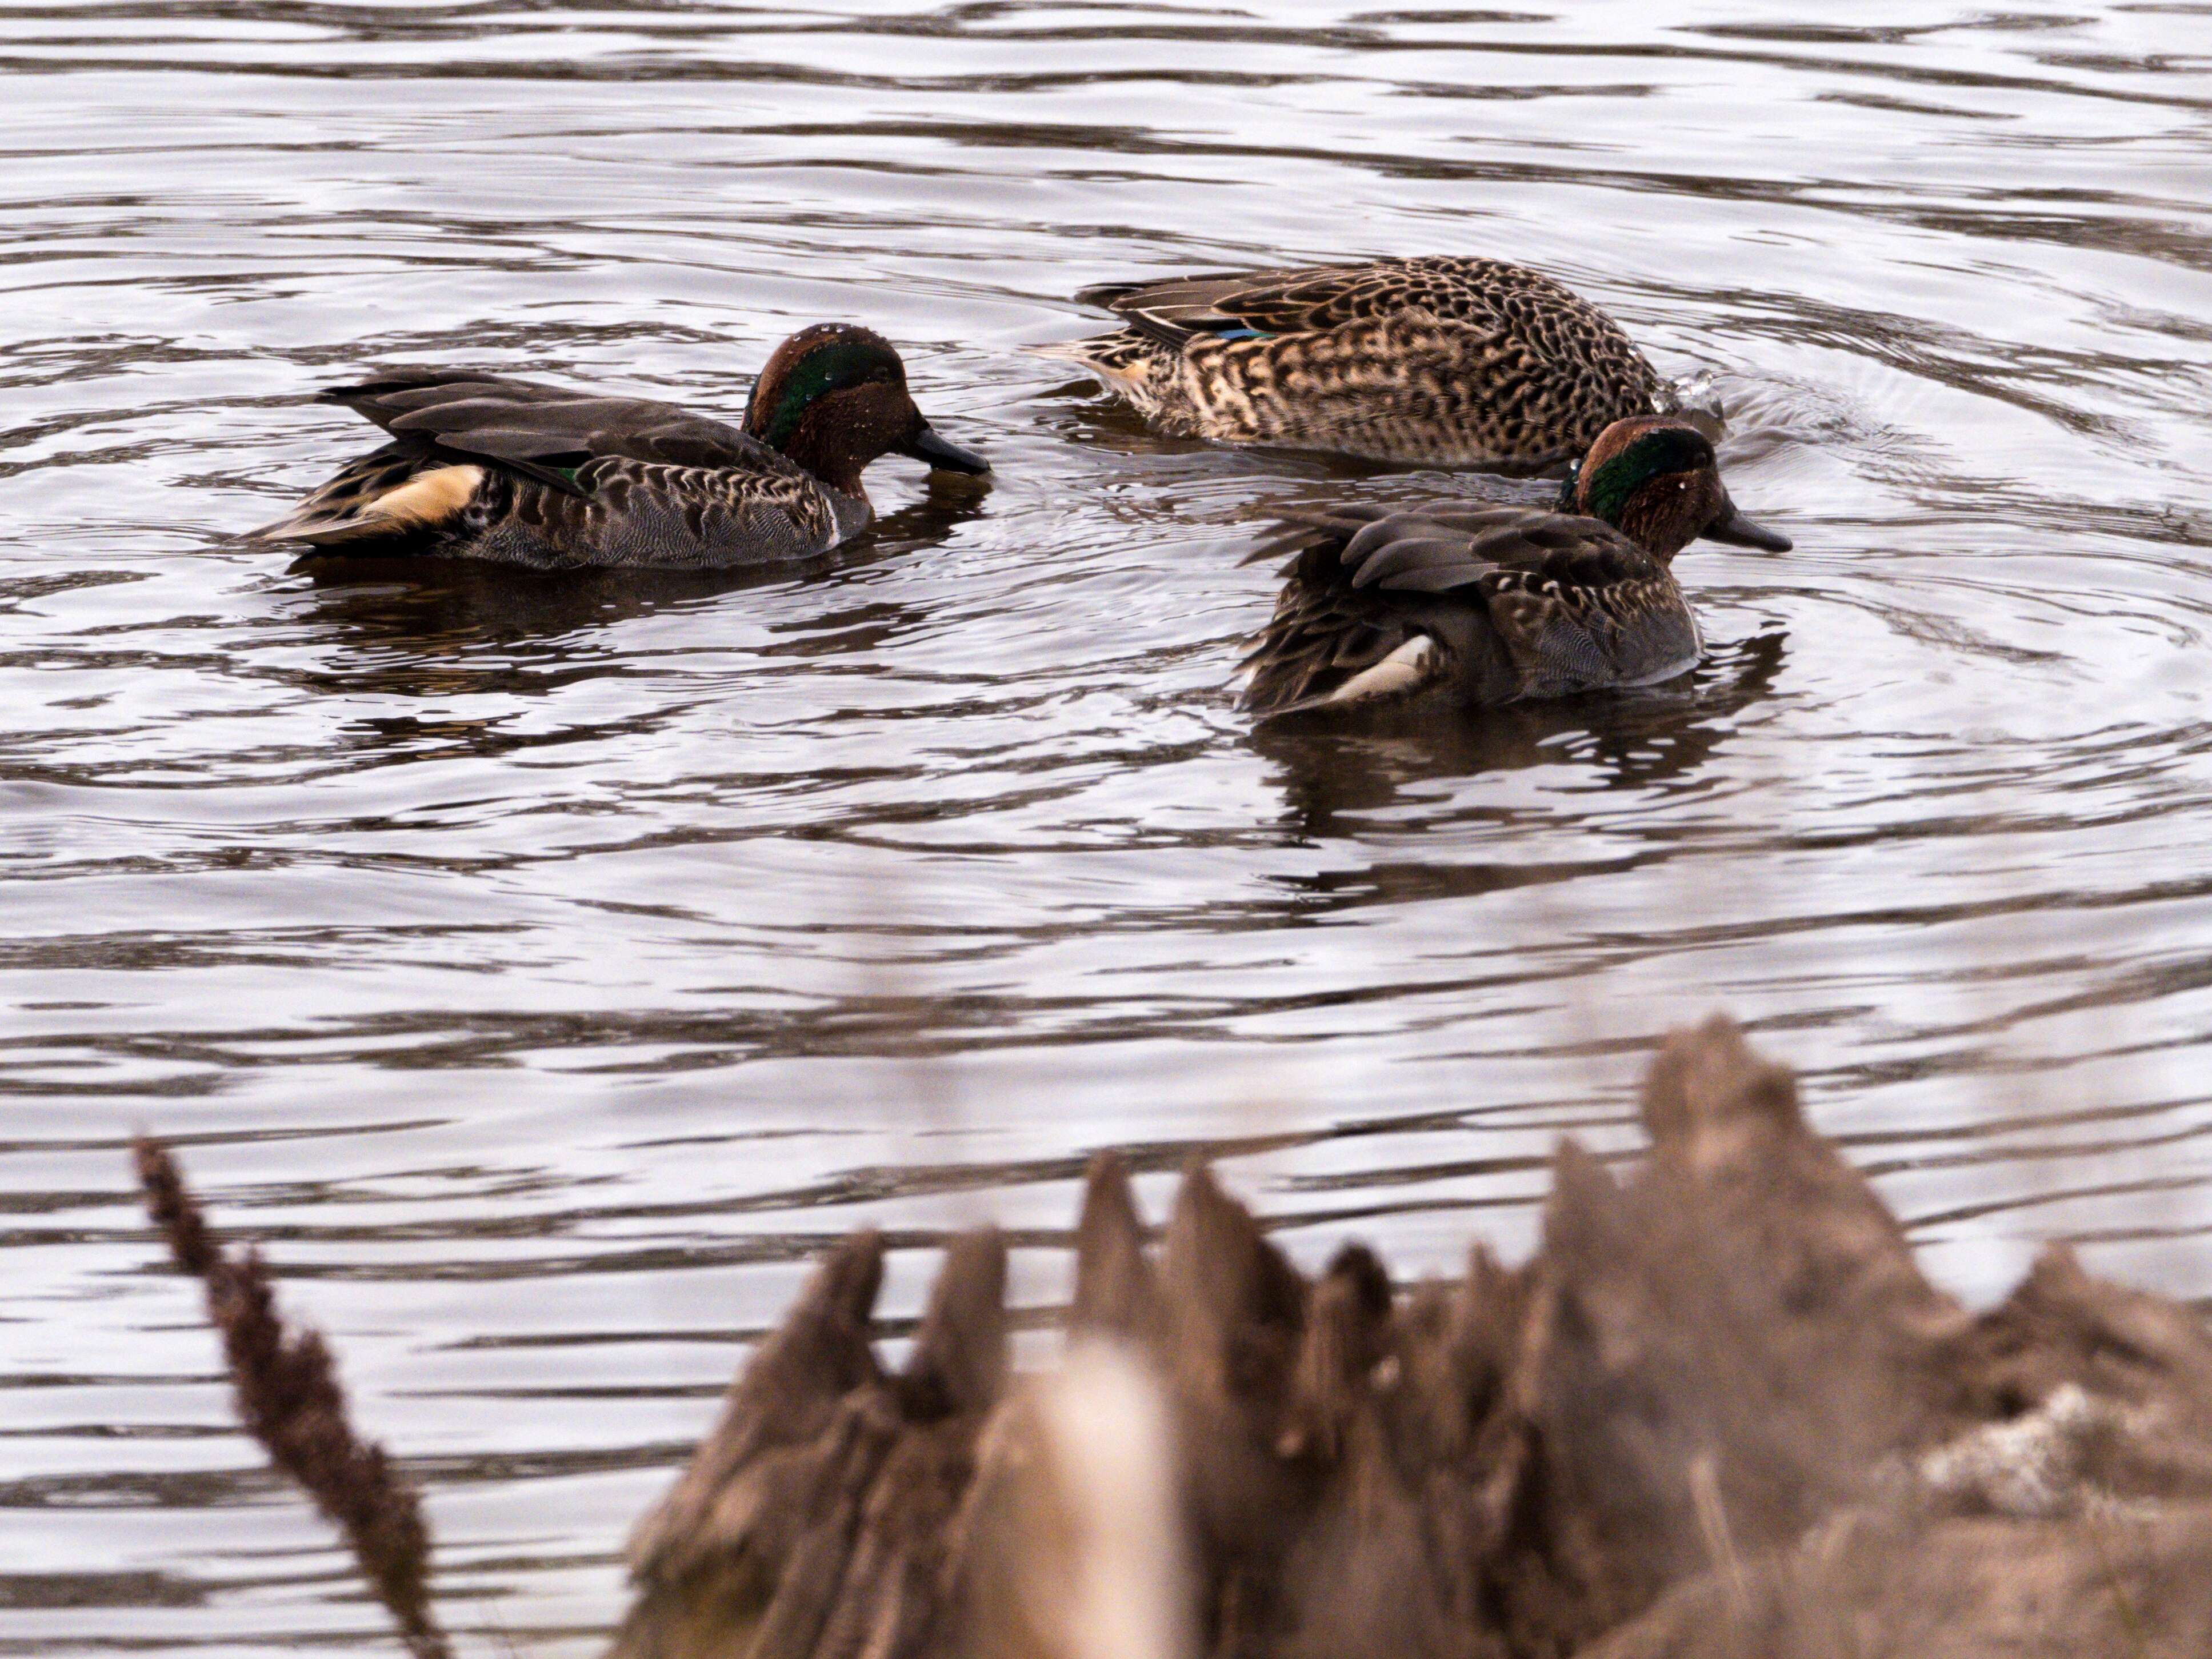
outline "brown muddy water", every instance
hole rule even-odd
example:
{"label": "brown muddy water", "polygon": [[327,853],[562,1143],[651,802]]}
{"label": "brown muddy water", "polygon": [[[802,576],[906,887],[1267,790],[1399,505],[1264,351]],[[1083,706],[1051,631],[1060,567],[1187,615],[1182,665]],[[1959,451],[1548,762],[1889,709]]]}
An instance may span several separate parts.
{"label": "brown muddy water", "polygon": [[[821,1240],[866,1217],[899,1240],[888,1301],[909,1311],[945,1230],[988,1216],[1018,1227],[1017,1296],[1050,1304],[1083,1155],[1133,1142],[1154,1200],[1188,1149],[1209,1146],[1307,1261],[1356,1231],[1411,1270],[1452,1262],[1471,1231],[1522,1250],[1556,1134],[1632,1149],[1627,1093],[1656,1032],[1719,1004],[1806,1072],[1814,1119],[1875,1174],[1948,1285],[1992,1294],[2044,1237],[2083,1239],[2094,1267],[2190,1295],[2212,1294],[2212,6],[1619,4],[1491,11],[1087,3],[830,7],[122,3],[2,11],[0,645],[5,1048],[0,1048],[0,1653],[252,1653],[385,1638],[326,1533],[231,1429],[211,1339],[136,1213],[122,1144],[134,1124],[172,1136],[221,1220],[270,1242],[294,1305],[335,1334],[362,1412],[425,1482],[454,1625],[532,1654],[583,1654],[620,1607],[619,1543]],[[1269,510],[1339,493],[1464,486],[1152,440],[1023,347],[1090,326],[1061,295],[1126,273],[1415,250],[1498,253],[1553,270],[1616,312],[1670,375],[1711,371],[1732,414],[1724,459],[1737,501],[1798,541],[1787,556],[1701,545],[1682,557],[1711,648],[1690,679],[1432,738],[1254,735],[1228,684],[1273,584],[1238,561]],[[904,345],[924,407],[1000,468],[986,494],[878,469],[884,531],[825,569],[754,580],[532,580],[496,572],[318,578],[225,542],[364,442],[352,417],[298,400],[366,362],[443,361],[589,380],[733,413],[774,339],[825,318],[864,319]]]}

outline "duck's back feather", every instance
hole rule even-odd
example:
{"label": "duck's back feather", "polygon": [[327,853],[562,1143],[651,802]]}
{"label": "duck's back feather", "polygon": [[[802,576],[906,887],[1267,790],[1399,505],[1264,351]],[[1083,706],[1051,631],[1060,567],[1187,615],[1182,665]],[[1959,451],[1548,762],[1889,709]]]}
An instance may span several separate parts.
{"label": "duck's back feather", "polygon": [[1611,335],[1618,331],[1573,290],[1535,271],[1503,261],[1451,255],[1380,259],[1362,264],[1199,274],[1153,283],[1101,285],[1079,292],[1077,300],[1114,312],[1134,328],[1169,343],[1181,343],[1201,334],[1250,331],[1273,336],[1325,331],[1351,322],[1422,313],[1437,319],[1522,334],[1540,313],[1584,319]]}
{"label": "duck's back feather", "polygon": [[655,400],[596,396],[522,380],[488,374],[425,370],[398,372],[374,381],[325,391],[321,398],[352,409],[398,439],[423,440],[452,454],[494,460],[573,493],[574,483],[562,475],[590,460],[608,458],[684,467],[757,469],[780,474],[800,474],[795,464],[737,427]]}

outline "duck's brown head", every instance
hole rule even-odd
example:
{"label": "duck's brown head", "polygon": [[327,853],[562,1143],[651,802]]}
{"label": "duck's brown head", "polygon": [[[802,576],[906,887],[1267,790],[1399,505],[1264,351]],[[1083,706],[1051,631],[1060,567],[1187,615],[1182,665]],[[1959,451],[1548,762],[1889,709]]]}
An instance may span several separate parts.
{"label": "duck's brown head", "polygon": [[984,459],[939,437],[908,395],[902,362],[889,342],[868,329],[828,323],[803,329],[780,344],[756,380],[745,418],[745,429],[834,488],[848,494],[861,495],[860,472],[886,453],[908,455],[937,469],[978,475],[991,470]]}
{"label": "duck's brown head", "polygon": [[1788,551],[1790,539],[1759,526],[1738,512],[1721,481],[1713,446],[1705,434],[1686,422],[1666,416],[1644,416],[1618,421],[1602,431],[1562,489],[1561,508],[1607,522],[1656,558],[1667,560],[1698,537],[1774,551]]}

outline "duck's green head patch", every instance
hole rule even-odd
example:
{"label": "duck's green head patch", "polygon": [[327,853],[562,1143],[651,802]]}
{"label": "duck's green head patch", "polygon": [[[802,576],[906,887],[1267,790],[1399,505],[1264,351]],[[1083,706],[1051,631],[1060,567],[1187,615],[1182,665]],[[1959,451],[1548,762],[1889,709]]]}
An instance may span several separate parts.
{"label": "duck's green head patch", "polygon": [[[1635,492],[1655,479],[1669,474],[1694,473],[1715,468],[1717,462],[1711,442],[1695,428],[1679,423],[1625,422],[1608,428],[1591,450],[1573,482],[1581,513],[1617,525]],[[1625,426],[1640,428],[1624,432]]]}
{"label": "duck's green head patch", "polygon": [[875,400],[904,399],[904,370],[899,356],[887,340],[866,329],[846,325],[817,325],[797,332],[776,349],[755,383],[745,419],[746,431],[778,449],[787,449],[811,407],[833,393],[873,388]]}

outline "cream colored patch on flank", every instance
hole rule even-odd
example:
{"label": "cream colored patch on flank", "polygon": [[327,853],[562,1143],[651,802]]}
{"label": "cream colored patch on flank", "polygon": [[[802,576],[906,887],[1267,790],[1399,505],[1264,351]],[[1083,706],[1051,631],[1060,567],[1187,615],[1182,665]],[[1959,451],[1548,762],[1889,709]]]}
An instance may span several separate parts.
{"label": "cream colored patch on flank", "polygon": [[1176,1461],[1166,1401],[1147,1364],[1135,1356],[1103,1341],[1083,1340],[1072,1345],[1061,1371],[1041,1390],[1038,1404],[1048,1464],[1074,1547],[1072,1572],[1062,1584],[1065,1624],[1054,1649],[1058,1659],[1188,1659],[1196,1645],[1184,1616],[1190,1588],[1180,1544],[1182,1520]]}
{"label": "cream colored patch on flank", "polygon": [[483,469],[471,465],[455,465],[424,472],[364,505],[360,516],[380,526],[429,526],[460,513],[484,477]]}
{"label": "cream colored patch on flank", "polygon": [[1427,635],[1417,635],[1372,666],[1349,679],[1322,700],[1328,704],[1340,704],[1413,691],[1425,681],[1435,648],[1435,641]]}

